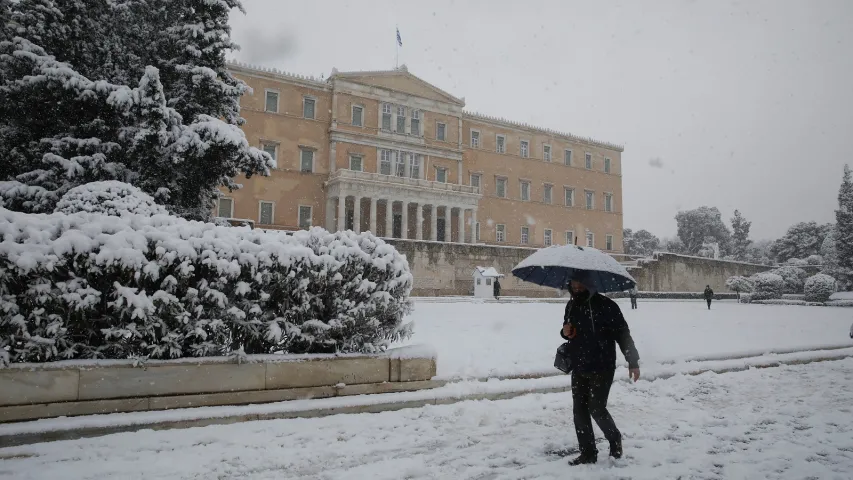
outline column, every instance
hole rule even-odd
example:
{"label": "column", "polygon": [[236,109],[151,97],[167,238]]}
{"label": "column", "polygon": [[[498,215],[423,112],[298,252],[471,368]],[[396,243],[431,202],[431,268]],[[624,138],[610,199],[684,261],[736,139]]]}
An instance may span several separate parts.
{"label": "column", "polygon": [[411,178],[411,171],[410,154],[405,152],[399,152],[399,154],[403,156],[404,162],[404,177],[408,179],[409,178]]}
{"label": "column", "polygon": [[375,235],[377,234],[377,198],[373,197],[372,196],[370,206],[370,223],[369,228],[371,233]]}
{"label": "column", "polygon": [[471,210],[471,243],[479,243],[476,235],[477,215],[477,208]]}
{"label": "column", "polygon": [[344,231],[346,228],[346,213],[345,209],[346,203],[346,194],[341,194],[338,198],[338,210],[337,227],[337,231]]}
{"label": "column", "polygon": [[457,168],[458,172],[457,177],[457,184],[462,185],[463,183],[463,164],[461,158],[457,163]]}
{"label": "column", "polygon": [[361,223],[361,202],[363,197],[359,196],[354,196],[354,207],[353,228],[354,233],[360,233]]}
{"label": "column", "polygon": [[328,197],[326,203],[326,217],[325,228],[330,232],[335,230],[335,218],[334,214],[335,206],[335,201],[334,197]]}
{"label": "column", "polygon": [[437,225],[438,209],[436,204],[431,204],[431,241],[437,241]]}
{"label": "column", "polygon": [[464,227],[465,213],[464,209],[460,207],[458,210],[458,243],[465,243],[465,229]]}
{"label": "column", "polygon": [[401,236],[400,238],[404,239],[408,239],[408,207],[409,203],[407,200],[403,200],[401,206],[402,206],[401,215]]}
{"label": "column", "polygon": [[423,240],[423,205],[419,203],[416,203],[416,223],[417,221],[416,230],[416,240]]}
{"label": "column", "polygon": [[336,141],[330,142],[329,163],[329,172],[333,174],[336,170]]}
{"label": "column", "polygon": [[386,200],[386,225],[385,236],[388,238],[393,238],[393,208],[394,200],[390,198]]}

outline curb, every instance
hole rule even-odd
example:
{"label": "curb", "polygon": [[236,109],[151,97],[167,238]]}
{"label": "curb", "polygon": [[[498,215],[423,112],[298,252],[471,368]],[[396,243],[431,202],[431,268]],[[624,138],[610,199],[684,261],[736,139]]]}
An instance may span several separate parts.
{"label": "curb", "polygon": [[[243,422],[278,419],[313,418],[344,414],[373,413],[423,407],[429,405],[445,405],[466,401],[488,400],[492,401],[509,399],[524,395],[558,393],[570,391],[571,387],[567,376],[564,381],[546,377],[538,380],[548,380],[546,386],[525,388],[522,383],[518,383],[519,388],[502,391],[455,394],[451,391],[441,393],[433,391],[434,397],[429,397],[430,390],[411,393],[428,394],[423,398],[399,401],[370,402],[371,395],[365,395],[361,404],[322,408],[311,408],[260,413],[233,414],[215,417],[159,421],[143,421],[131,424],[103,426],[85,426],[77,428],[72,426],[39,432],[38,421],[17,424],[23,426],[32,425],[34,431],[27,431],[0,433],[0,448],[64,440],[71,440],[144,430],[162,430],[192,428],[214,425],[225,425]],[[798,365],[828,361],[834,361],[853,357],[853,350],[842,352],[828,352],[824,355],[804,359],[776,360],[769,359],[749,364],[696,369],[679,372],[663,372],[647,377],[647,381],[663,380],[678,375],[698,375],[711,372],[718,374],[737,372],[755,368],[769,368],[787,365]],[[394,396],[401,394],[384,394]]]}

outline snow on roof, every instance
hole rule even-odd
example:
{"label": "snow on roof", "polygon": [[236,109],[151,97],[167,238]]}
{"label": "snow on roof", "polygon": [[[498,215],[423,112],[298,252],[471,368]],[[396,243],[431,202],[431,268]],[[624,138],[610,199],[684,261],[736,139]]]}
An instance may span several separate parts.
{"label": "snow on roof", "polygon": [[503,277],[506,275],[500,273],[493,267],[483,267],[477,266],[475,270],[471,275],[478,273],[483,277]]}

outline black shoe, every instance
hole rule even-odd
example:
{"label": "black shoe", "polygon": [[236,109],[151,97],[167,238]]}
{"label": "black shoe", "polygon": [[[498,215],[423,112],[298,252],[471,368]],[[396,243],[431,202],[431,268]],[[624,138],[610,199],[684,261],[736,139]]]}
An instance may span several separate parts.
{"label": "black shoe", "polygon": [[614,459],[618,459],[622,458],[623,454],[623,450],[621,442],[617,442],[619,443],[611,443],[610,448],[610,456],[614,458]]}
{"label": "black shoe", "polygon": [[572,459],[569,463],[570,466],[574,466],[590,464],[595,464],[597,461],[597,454],[591,453],[583,453],[573,460]]}

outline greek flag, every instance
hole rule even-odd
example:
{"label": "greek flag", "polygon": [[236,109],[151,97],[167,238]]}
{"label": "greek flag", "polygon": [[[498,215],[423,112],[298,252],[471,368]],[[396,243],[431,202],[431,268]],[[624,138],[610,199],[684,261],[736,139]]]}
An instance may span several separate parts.
{"label": "greek flag", "polygon": [[401,37],[398,27],[396,30],[396,37],[397,43],[399,46],[403,46]]}

